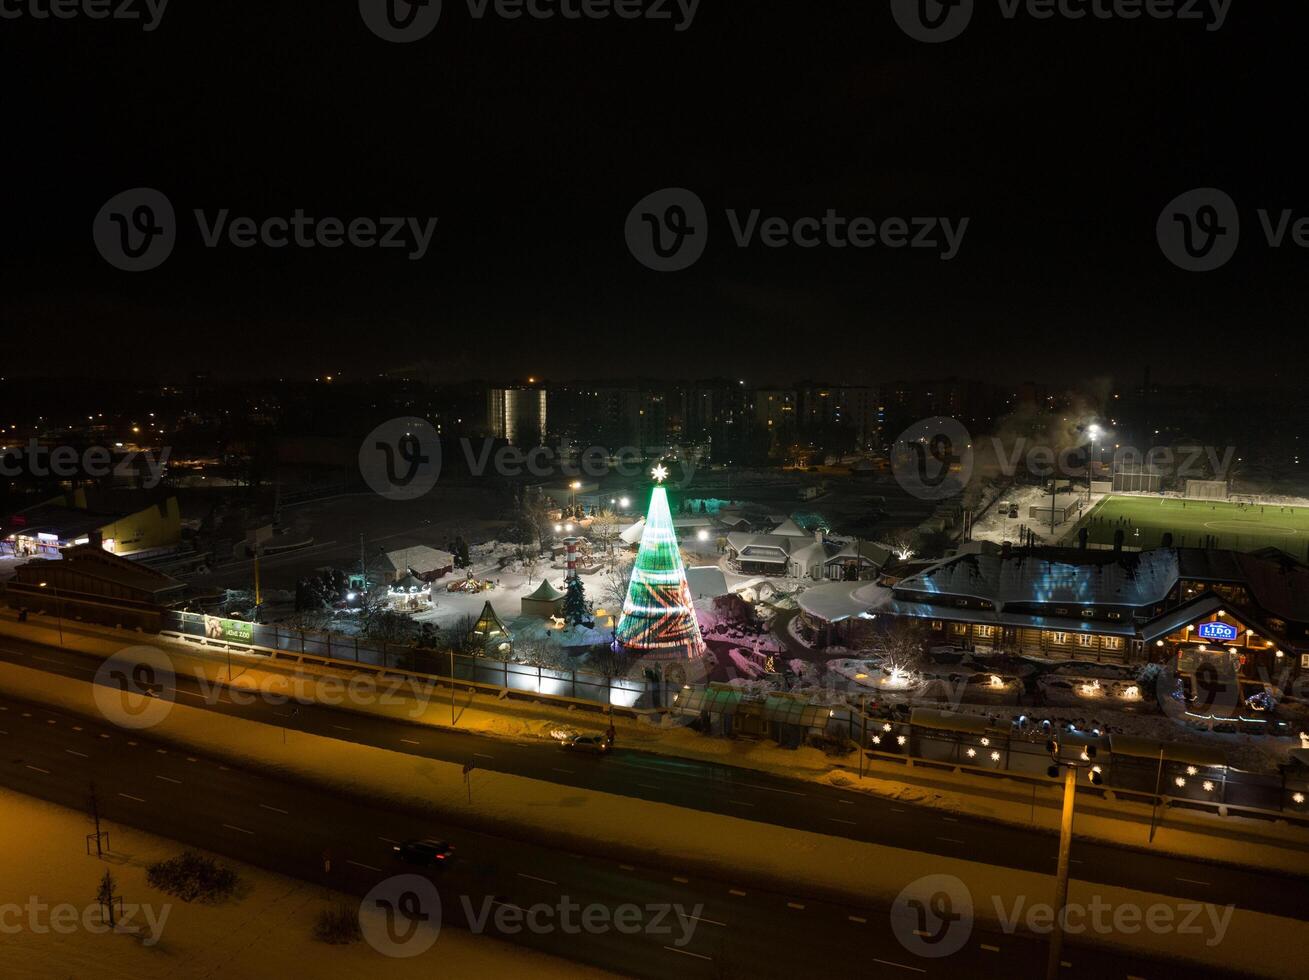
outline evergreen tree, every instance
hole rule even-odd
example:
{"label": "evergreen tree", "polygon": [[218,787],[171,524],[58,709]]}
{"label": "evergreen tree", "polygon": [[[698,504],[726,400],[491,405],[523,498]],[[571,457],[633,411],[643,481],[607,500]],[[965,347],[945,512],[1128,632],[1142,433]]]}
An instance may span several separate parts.
{"label": "evergreen tree", "polygon": [[584,587],[579,575],[568,579],[564,604],[564,617],[566,624],[571,628],[585,623],[589,625],[592,621],[590,606],[586,598]]}

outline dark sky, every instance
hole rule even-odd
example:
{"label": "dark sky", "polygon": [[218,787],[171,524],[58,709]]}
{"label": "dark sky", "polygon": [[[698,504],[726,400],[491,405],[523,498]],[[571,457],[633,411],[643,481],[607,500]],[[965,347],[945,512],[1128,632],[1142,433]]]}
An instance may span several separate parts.
{"label": "dark sky", "polygon": [[[473,19],[464,0],[446,0],[440,24],[426,40],[399,46],[369,32],[355,2],[171,3],[153,33],[126,21],[0,19],[7,150],[0,299],[11,372],[177,377],[199,368],[230,376],[420,369],[434,375],[663,376],[737,375],[761,381],[819,378],[869,380],[949,374],[1062,382],[1090,375],[1138,376],[1144,362],[1171,381],[1218,371],[1247,380],[1275,370],[1290,378],[1304,361],[1305,250],[1264,246],[1255,208],[1309,210],[1303,179],[1305,5],[1235,0],[1221,31],[1191,21],[1002,18],[1000,0],[982,0],[961,38],[928,46],[900,31],[885,0],[703,0],[688,31],[666,22]],[[191,209],[247,215],[439,216],[432,250],[418,263],[395,251],[204,248]],[[967,216],[971,223],[958,257],[946,263],[927,251],[735,248],[725,209],[781,215]],[[1186,274],[1167,262],[1154,239],[1158,213],[1178,193],[1209,184],[1229,192],[1241,208],[1243,238],[1235,259],[1215,273]],[[709,210],[709,248],[691,270],[661,275],[639,265],[624,244],[624,219],[640,197],[669,185],[696,190]],[[91,222],[110,196],[141,185],[163,190],[180,216],[177,249],[159,269],[133,275],[109,267],[94,247]]]}

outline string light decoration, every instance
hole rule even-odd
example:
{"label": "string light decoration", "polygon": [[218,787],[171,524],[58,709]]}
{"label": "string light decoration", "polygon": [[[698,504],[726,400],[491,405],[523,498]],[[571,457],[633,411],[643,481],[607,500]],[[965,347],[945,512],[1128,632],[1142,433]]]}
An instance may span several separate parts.
{"label": "string light decoration", "polygon": [[617,645],[639,656],[660,659],[690,659],[704,655],[705,646],[696,617],[674,529],[666,492],[661,482],[669,475],[667,469],[659,464],[652,472],[656,482],[616,636]]}

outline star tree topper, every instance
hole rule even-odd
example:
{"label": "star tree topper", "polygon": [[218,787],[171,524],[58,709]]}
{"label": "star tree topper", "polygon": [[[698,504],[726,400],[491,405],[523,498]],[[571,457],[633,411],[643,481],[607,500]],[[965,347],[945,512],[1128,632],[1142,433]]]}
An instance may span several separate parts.
{"label": "star tree topper", "polygon": [[656,482],[661,484],[667,478],[669,471],[661,462],[652,471],[652,475]]}

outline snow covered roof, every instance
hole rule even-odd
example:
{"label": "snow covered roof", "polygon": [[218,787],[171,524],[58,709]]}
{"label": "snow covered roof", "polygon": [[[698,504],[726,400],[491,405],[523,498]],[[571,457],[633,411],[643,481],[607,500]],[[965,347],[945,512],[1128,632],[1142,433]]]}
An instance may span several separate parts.
{"label": "snow covered roof", "polygon": [[693,599],[712,598],[729,594],[729,589],[723,571],[717,566],[695,567],[686,569],[686,575],[689,589]]}
{"label": "snow covered roof", "polygon": [[1176,583],[1179,571],[1176,553],[1170,549],[1119,554],[1109,552],[1087,553],[1078,560],[1063,560],[1022,553],[1007,557],[995,555],[960,555],[902,580],[896,590],[988,599],[1000,605],[1011,603],[1057,602],[1135,606],[1146,606],[1162,601]]}
{"label": "snow covered roof", "polygon": [[639,543],[643,535],[645,527],[645,519],[644,517],[620,533],[619,538],[626,544],[631,545]]}
{"label": "snow covered roof", "polygon": [[424,546],[415,546],[386,553],[382,559],[393,571],[400,572],[412,570],[417,573],[421,574],[452,566],[454,562],[454,556],[448,552]]}
{"label": "snow covered roof", "polygon": [[860,616],[881,607],[890,598],[890,590],[860,582],[834,582],[819,585],[809,588],[800,593],[797,599],[798,605],[803,612],[824,622],[833,623]]}
{"label": "snow covered roof", "polygon": [[830,560],[861,558],[866,559],[880,568],[888,563],[891,553],[889,549],[872,541],[849,541]]}
{"label": "snow covered roof", "polygon": [[801,537],[810,538],[813,536],[798,526],[792,519],[788,518],[780,525],[769,533],[773,536]]}
{"label": "snow covered roof", "polygon": [[543,579],[537,589],[525,598],[529,600],[535,600],[551,602],[556,601],[564,597],[563,593],[554,588],[552,584],[547,579]]}

